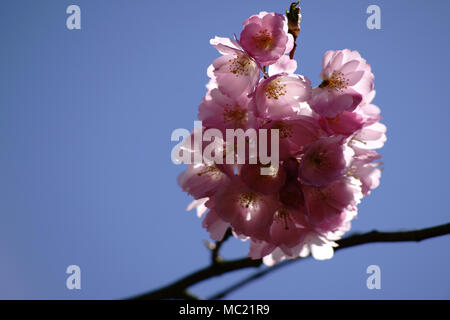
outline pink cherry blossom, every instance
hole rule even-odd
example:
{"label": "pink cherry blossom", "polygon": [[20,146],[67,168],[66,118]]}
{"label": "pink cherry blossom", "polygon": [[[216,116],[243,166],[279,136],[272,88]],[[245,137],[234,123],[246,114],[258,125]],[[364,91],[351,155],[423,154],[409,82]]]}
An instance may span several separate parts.
{"label": "pink cherry blossom", "polygon": [[219,215],[214,211],[210,210],[207,214],[202,223],[202,225],[210,234],[211,239],[218,241],[222,240],[222,239],[230,225],[230,224],[221,219]]}
{"label": "pink cherry blossom", "polygon": [[297,63],[296,60],[294,60],[290,59],[288,55],[283,55],[273,64],[269,66],[268,71],[268,75],[271,76],[282,73],[292,74],[296,71],[297,67]]}
{"label": "pink cherry blossom", "polygon": [[268,228],[272,222],[274,214],[280,204],[273,195],[266,195],[256,192],[238,181],[233,181],[219,189],[213,198],[210,205],[212,210],[214,210],[224,221],[229,222],[238,233],[248,236],[261,237],[264,235],[264,228]]}
{"label": "pink cherry blossom", "polygon": [[360,186],[360,182],[356,179],[352,178],[342,178],[325,187],[316,187],[304,186],[305,203],[307,209],[308,221],[318,229],[322,231],[330,230],[331,231],[340,226],[346,219],[347,211],[356,211],[356,206],[362,197]]}
{"label": "pink cherry blossom", "polygon": [[353,176],[357,177],[360,181],[363,195],[365,196],[370,194],[371,190],[376,188],[379,186],[381,175],[381,170],[379,167],[380,163],[374,161],[378,160],[382,157],[378,153],[372,150],[366,149],[362,149],[352,145],[352,147],[355,153],[350,169]]}
{"label": "pink cherry blossom", "polygon": [[321,117],[320,121],[319,121],[322,127],[327,133],[331,135],[336,134],[344,135],[345,136],[349,136],[353,134],[362,128],[364,124],[364,120],[363,116],[355,112],[344,111],[333,118]]}
{"label": "pink cherry blossom", "polygon": [[289,179],[285,184],[280,190],[280,201],[284,207],[295,210],[304,212],[305,207],[304,196],[302,185],[297,179]]}
{"label": "pink cherry blossom", "polygon": [[308,144],[315,141],[320,137],[325,135],[325,133],[321,128],[317,120],[314,118],[307,116],[297,116],[293,119],[283,120],[274,120],[269,122],[262,127],[270,130],[275,129],[279,131],[280,159],[284,160],[299,155],[303,148]]}
{"label": "pink cherry blossom", "polygon": [[254,108],[251,100],[245,95],[235,98],[231,98],[225,95],[218,89],[213,89],[209,94],[208,98],[204,99],[199,108],[198,118],[206,128],[213,128],[221,130],[225,133],[225,129],[229,128],[234,129],[240,128],[245,129],[256,126],[256,118],[254,114]]}
{"label": "pink cherry blossom", "polygon": [[251,92],[257,84],[259,80],[260,68],[256,61],[243,50],[237,42],[234,42],[227,38],[216,37],[209,42],[224,56],[215,59],[208,74],[208,75],[216,83],[216,87],[224,94],[232,98],[236,98],[245,93]]}
{"label": "pink cherry blossom", "polygon": [[178,182],[182,189],[192,195],[196,199],[212,196],[223,184],[229,180],[226,174],[224,173],[214,165],[210,166],[202,164],[193,165],[188,165],[188,169],[178,176]]}
{"label": "pink cherry blossom", "polygon": [[282,207],[275,213],[274,219],[270,228],[270,242],[279,247],[288,254],[292,254],[290,249],[295,247],[301,243],[304,239],[306,235],[305,228],[306,223],[300,224],[298,222],[299,220],[304,219],[305,214],[303,212]]}
{"label": "pink cherry blossom", "polygon": [[374,78],[370,67],[357,51],[352,51],[345,49],[336,51],[327,51],[324,56],[322,64],[322,71],[320,75],[323,81],[318,87],[313,89],[310,104],[313,110],[326,117],[334,117],[338,114],[344,111],[353,111],[370,93],[373,89],[373,82]]}
{"label": "pink cherry blossom", "polygon": [[[381,123],[380,108],[373,104],[375,93],[371,68],[357,51],[343,50],[327,51],[323,58],[320,85],[312,90],[310,82],[304,75],[296,74],[298,63],[285,54],[293,49],[293,37],[288,31],[286,18],[281,14],[262,12],[245,20],[239,40],[216,37],[209,42],[222,54],[206,69],[209,80],[206,93],[198,109],[198,117],[203,124],[182,141],[174,157],[177,163],[185,161],[188,165],[186,171],[179,175],[178,182],[182,189],[194,198],[187,210],[196,209],[198,217],[203,218],[202,226],[210,233],[210,238],[219,242],[230,228],[235,238],[250,242],[249,258],[261,259],[268,267],[286,259],[293,259],[310,255],[319,260],[331,259],[338,240],[351,229],[351,223],[358,213],[358,203],[380,185],[382,169],[381,156],[374,150],[382,147],[386,141],[386,126]],[[235,150],[228,149],[236,142],[215,137],[213,143],[217,148],[210,154],[205,154],[211,145],[194,138],[209,128],[223,134],[227,129],[266,130],[267,141],[257,141],[258,150],[264,147],[268,155],[279,152],[274,163],[263,164],[262,155],[241,155]],[[224,163],[229,155],[240,163]]]}
{"label": "pink cherry blossom", "polygon": [[265,66],[275,63],[280,57],[292,48],[293,41],[292,37],[287,31],[287,22],[285,17],[280,14],[263,12],[258,15],[255,15],[246,20],[243,25],[243,29],[240,36],[240,43],[246,52],[262,65]]}
{"label": "pink cherry blossom", "polygon": [[376,122],[372,124],[363,128],[355,133],[351,142],[351,144],[357,147],[365,149],[379,149],[383,146],[387,139],[385,134],[387,129],[385,125],[379,122]]}
{"label": "pink cherry blossom", "polygon": [[321,138],[306,146],[303,153],[299,167],[299,177],[302,182],[308,185],[319,187],[320,186],[325,186],[338,179],[345,173],[344,170],[348,167],[353,155],[353,149],[345,145],[345,139],[341,136],[333,136],[331,137]]}
{"label": "pink cherry blossom", "polygon": [[299,112],[301,108],[301,102],[305,102],[311,98],[311,86],[309,81],[307,78],[297,75],[290,75],[286,73],[280,73],[282,74],[277,74],[261,81],[257,88],[255,94],[256,100],[256,104],[260,117],[271,119],[285,119],[295,117]]}
{"label": "pink cherry blossom", "polygon": [[205,205],[205,203],[210,199],[207,197],[194,200],[186,207],[187,212],[188,211],[192,211],[190,210],[196,209],[197,215],[200,218],[202,218],[204,214],[204,213],[208,211],[208,209]]}
{"label": "pink cherry blossom", "polygon": [[252,189],[263,194],[272,194],[277,193],[284,184],[285,183],[286,175],[283,168],[273,169],[271,174],[267,175],[261,175],[261,165],[253,164],[246,164],[242,166],[240,172],[240,176],[243,182]]}
{"label": "pink cherry blossom", "polygon": [[371,71],[371,66],[361,56],[358,51],[352,51],[348,49],[334,51],[330,50],[325,53],[322,64],[322,70],[320,77],[325,81],[329,81],[327,86],[334,85],[339,85],[339,83],[329,83],[340,79],[345,82],[341,84],[354,90],[363,96],[363,100],[373,89],[374,74]]}

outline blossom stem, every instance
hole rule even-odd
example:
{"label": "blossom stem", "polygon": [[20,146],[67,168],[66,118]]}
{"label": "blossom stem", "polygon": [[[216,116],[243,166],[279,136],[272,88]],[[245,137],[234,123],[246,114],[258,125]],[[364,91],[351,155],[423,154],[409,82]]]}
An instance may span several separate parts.
{"label": "blossom stem", "polygon": [[211,263],[214,265],[222,261],[222,259],[220,255],[220,250],[223,244],[232,234],[232,229],[230,228],[228,228],[222,240],[220,241],[216,241],[216,243],[214,249],[212,250],[211,257]]}

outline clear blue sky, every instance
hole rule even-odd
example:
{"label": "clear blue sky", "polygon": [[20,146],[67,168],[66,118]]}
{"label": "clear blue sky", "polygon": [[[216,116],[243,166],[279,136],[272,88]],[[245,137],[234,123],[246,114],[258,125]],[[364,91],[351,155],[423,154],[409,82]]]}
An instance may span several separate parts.
{"label": "clear blue sky", "polygon": [[[284,11],[290,1],[210,1],[41,0],[37,1],[3,0],[0,6],[0,298],[123,298],[160,286],[207,264],[210,256],[201,242],[209,237],[194,214],[183,211],[191,199],[178,188],[176,178],[184,167],[172,165],[170,134],[176,128],[192,128],[199,104],[205,92],[206,68],[218,54],[209,44],[210,37],[239,34],[244,19],[260,11]],[[353,231],[410,229],[448,223],[450,214],[449,182],[450,178],[449,122],[450,62],[449,55],[450,1],[328,1],[304,0],[302,30],[296,55],[300,71],[318,85],[322,55],[327,49],[358,49],[372,66],[375,75],[376,103],[382,110],[383,122],[388,126],[388,141],[381,151],[385,167],[380,187],[360,204],[359,217],[353,222]],[[449,236],[418,243],[374,244],[339,251],[332,260],[323,262],[310,260],[295,264],[231,295],[235,299],[336,299],[450,298],[450,240]],[[245,275],[246,271],[203,283],[193,288],[194,293],[205,296]],[[80,265],[82,273],[82,289],[70,291],[65,288],[66,267],[72,264]],[[66,30],[66,7],[71,4],[80,5],[82,13],[82,31]],[[381,30],[367,30],[365,9],[371,4],[379,4],[382,13]],[[365,269],[373,263],[381,267],[381,290],[367,290]],[[224,255],[231,258],[245,255],[249,245],[233,239],[224,247]]]}

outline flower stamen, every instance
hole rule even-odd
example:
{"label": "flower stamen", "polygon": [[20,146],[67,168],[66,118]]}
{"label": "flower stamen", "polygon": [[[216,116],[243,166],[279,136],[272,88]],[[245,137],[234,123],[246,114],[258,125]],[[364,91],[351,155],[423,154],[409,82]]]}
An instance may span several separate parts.
{"label": "flower stamen", "polygon": [[240,195],[239,199],[239,203],[242,207],[249,208],[253,207],[256,203],[258,197],[256,193],[249,191],[248,192],[244,192],[241,194]]}
{"label": "flower stamen", "polygon": [[272,49],[273,45],[273,40],[272,36],[267,29],[264,29],[259,31],[255,37],[253,38],[255,43],[258,50],[268,50]]}
{"label": "flower stamen", "polygon": [[279,79],[276,79],[271,81],[265,85],[264,90],[265,93],[267,98],[270,99],[278,100],[280,96],[284,96],[287,92],[286,88],[286,84],[282,83]]}
{"label": "flower stamen", "polygon": [[228,104],[226,104],[223,114],[225,124],[230,124],[237,128],[243,128],[248,119],[247,114],[247,110],[243,109],[242,107],[238,105],[232,106]]}
{"label": "flower stamen", "polygon": [[250,70],[252,67],[252,62],[248,56],[241,54],[236,57],[237,58],[231,59],[229,61],[230,65],[229,66],[229,71],[237,77],[240,76],[249,76],[250,72]]}
{"label": "flower stamen", "polygon": [[340,92],[348,88],[349,80],[345,77],[343,73],[335,70],[332,74],[330,78],[323,80],[323,82],[318,86],[321,88],[325,88],[325,87],[330,91],[336,91]]}

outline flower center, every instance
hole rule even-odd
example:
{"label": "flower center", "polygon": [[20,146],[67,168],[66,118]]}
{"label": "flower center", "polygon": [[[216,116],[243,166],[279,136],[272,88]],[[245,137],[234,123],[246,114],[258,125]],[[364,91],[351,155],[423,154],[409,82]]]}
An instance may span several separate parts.
{"label": "flower center", "polygon": [[317,200],[319,200],[325,202],[328,200],[329,196],[326,190],[324,190],[320,188],[315,188],[313,189],[312,190],[312,196]]}
{"label": "flower center", "polygon": [[317,167],[324,167],[328,166],[328,163],[325,158],[325,153],[323,152],[313,152],[309,154],[307,158],[308,162]]}
{"label": "flower center", "polygon": [[249,208],[255,206],[256,202],[258,197],[256,193],[249,191],[250,192],[245,192],[241,193],[239,199],[239,203],[242,207]]}
{"label": "flower center", "polygon": [[280,96],[284,96],[287,92],[286,88],[286,84],[282,83],[279,79],[276,79],[271,81],[265,85],[264,90],[265,93],[267,98],[270,99],[278,100]]}
{"label": "flower center", "polygon": [[328,79],[323,80],[323,82],[318,87],[322,88],[326,87],[330,91],[334,90],[339,92],[345,89],[347,89],[349,81],[350,80],[346,79],[343,73],[338,71],[333,71],[333,72],[330,78]]}
{"label": "flower center", "polygon": [[235,127],[243,127],[244,125],[247,121],[247,110],[244,109],[238,105],[232,106],[228,104],[226,104],[223,114],[225,124],[230,124],[234,126]]}
{"label": "flower center", "polygon": [[240,76],[249,76],[250,71],[252,68],[252,62],[248,56],[241,54],[236,57],[237,58],[231,59],[229,61],[229,71],[237,77]]}
{"label": "flower center", "polygon": [[260,30],[254,38],[254,41],[258,50],[267,50],[272,48],[273,44],[273,39],[271,35],[267,29],[262,29],[264,30]]}

